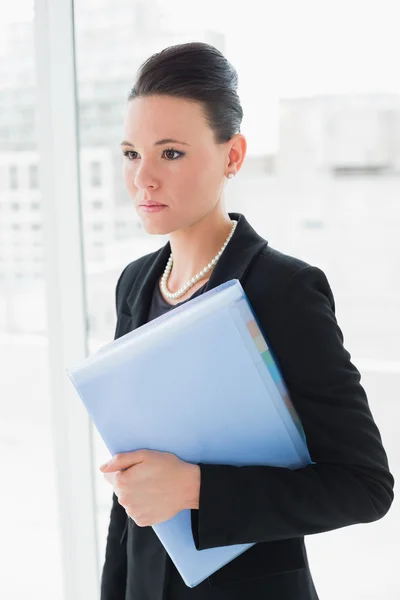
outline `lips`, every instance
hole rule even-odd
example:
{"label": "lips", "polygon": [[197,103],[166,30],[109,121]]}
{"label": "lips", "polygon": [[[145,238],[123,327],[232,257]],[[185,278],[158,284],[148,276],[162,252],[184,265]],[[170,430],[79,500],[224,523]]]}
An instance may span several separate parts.
{"label": "lips", "polygon": [[166,205],[160,204],[162,203],[150,202],[144,202],[146,203],[141,203],[140,206],[151,207],[164,206]]}
{"label": "lips", "polygon": [[145,213],[158,213],[160,212],[168,206],[164,205],[156,204],[152,203],[154,204],[143,204],[139,206],[139,210],[140,210]]}

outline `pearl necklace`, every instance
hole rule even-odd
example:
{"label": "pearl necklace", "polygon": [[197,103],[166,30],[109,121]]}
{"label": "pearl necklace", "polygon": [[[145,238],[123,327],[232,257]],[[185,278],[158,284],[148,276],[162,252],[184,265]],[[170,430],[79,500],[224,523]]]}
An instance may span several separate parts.
{"label": "pearl necklace", "polygon": [[230,233],[221,249],[216,256],[212,259],[208,265],[192,278],[182,287],[175,293],[168,292],[167,283],[172,268],[173,262],[172,253],[171,253],[163,275],[161,281],[161,288],[164,296],[170,299],[175,299],[180,297],[186,293],[190,288],[207,274],[215,265],[218,261],[233,235],[238,221],[232,220],[233,225]]}

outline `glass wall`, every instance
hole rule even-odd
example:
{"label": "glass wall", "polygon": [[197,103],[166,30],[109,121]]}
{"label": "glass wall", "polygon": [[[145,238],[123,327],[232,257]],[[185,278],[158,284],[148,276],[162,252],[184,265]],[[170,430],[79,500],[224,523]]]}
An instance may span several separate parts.
{"label": "glass wall", "polygon": [[62,600],[62,570],[48,378],[46,308],[44,269],[44,248],[41,193],[39,188],[40,162],[37,144],[36,115],[36,93],[33,2],[17,0],[12,3],[2,3],[0,7],[0,451],[2,457],[0,507],[1,520],[0,553],[1,559],[0,598],[15,600],[27,598]]}
{"label": "glass wall", "polygon": [[[119,147],[127,95],[139,65],[154,52],[172,44],[193,40],[208,41],[222,50],[237,68],[244,115],[242,131],[248,139],[248,153],[241,172],[227,188],[227,207],[242,212],[272,246],[323,268],[335,294],[337,317],[345,336],[345,343],[359,369],[394,468],[399,464],[399,451],[391,424],[394,414],[393,392],[400,383],[399,319],[400,293],[399,268],[400,244],[400,87],[394,76],[400,45],[394,35],[393,20],[380,3],[322,3],[269,2],[262,18],[257,18],[259,4],[253,1],[234,7],[228,2],[202,2],[200,7],[189,2],[124,0],[119,2],[76,0],[75,14],[81,155],[85,157],[82,178],[91,348],[113,339],[115,320],[114,293],[116,280],[126,263],[161,246],[165,241],[144,234],[121,178],[122,160]],[[382,579],[387,580],[386,598],[394,598],[399,589],[391,566],[393,545],[392,532],[400,520],[396,505],[382,522],[312,537],[308,541],[311,566],[322,598],[347,597],[352,600],[377,596]],[[99,555],[102,562],[110,507],[110,485],[98,478]],[[108,454],[97,438],[97,464]],[[346,582],[333,577],[332,564],[336,572],[348,574]],[[359,20],[357,11],[362,8],[363,18]],[[367,537],[374,552],[367,548]]]}

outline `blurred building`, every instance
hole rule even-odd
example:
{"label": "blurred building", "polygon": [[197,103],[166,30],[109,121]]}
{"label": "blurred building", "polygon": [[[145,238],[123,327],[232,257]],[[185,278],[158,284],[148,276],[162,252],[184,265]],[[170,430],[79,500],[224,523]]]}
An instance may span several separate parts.
{"label": "blurred building", "polygon": [[319,172],[328,175],[342,176],[353,175],[382,176],[400,173],[400,95],[367,95],[365,96],[326,96],[307,98],[281,100],[280,105],[279,154],[277,162],[279,173],[283,176],[288,175],[293,176]]}

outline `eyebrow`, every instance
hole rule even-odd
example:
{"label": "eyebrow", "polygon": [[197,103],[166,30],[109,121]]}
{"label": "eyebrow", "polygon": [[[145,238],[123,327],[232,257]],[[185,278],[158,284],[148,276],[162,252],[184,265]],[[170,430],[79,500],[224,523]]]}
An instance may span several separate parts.
{"label": "eyebrow", "polygon": [[[158,141],[154,143],[154,146],[165,145],[163,144],[172,143],[176,143],[189,146],[190,144],[170,138],[166,138]],[[125,145],[129,146],[133,148],[136,147],[131,143],[125,140],[121,142],[121,146]]]}

